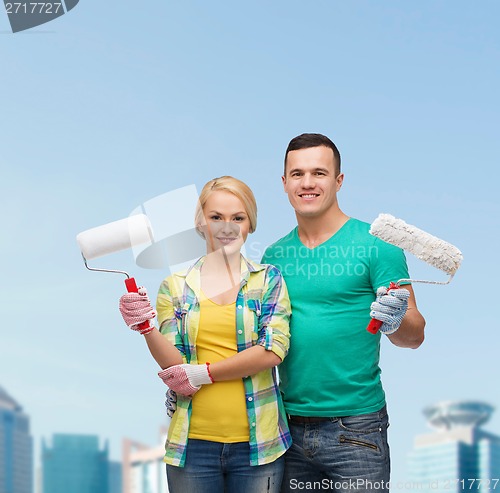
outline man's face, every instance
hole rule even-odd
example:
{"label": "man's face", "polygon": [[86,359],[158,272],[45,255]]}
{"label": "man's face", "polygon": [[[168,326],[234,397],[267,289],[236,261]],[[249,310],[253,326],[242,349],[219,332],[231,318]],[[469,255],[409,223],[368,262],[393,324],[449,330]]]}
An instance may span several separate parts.
{"label": "man's face", "polygon": [[284,189],[292,206],[298,215],[305,217],[319,217],[328,211],[337,206],[337,199],[336,195],[342,186],[343,174],[336,175],[336,168],[333,150],[324,146],[289,151],[287,158],[286,173],[282,178]]}

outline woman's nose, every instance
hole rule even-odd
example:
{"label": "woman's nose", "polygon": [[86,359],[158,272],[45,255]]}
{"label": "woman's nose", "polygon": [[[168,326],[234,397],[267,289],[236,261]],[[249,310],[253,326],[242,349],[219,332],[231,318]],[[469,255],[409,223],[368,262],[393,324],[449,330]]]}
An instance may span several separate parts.
{"label": "woman's nose", "polygon": [[237,224],[232,221],[224,221],[222,232],[227,235],[230,236],[238,236],[239,232],[240,229],[238,224]]}

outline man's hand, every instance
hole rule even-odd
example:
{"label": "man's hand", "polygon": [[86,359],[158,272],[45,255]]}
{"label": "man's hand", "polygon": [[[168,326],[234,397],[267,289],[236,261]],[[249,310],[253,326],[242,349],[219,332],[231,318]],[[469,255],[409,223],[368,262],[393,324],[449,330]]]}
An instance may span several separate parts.
{"label": "man's hand", "polygon": [[166,398],[165,403],[167,415],[171,418],[172,418],[177,408],[177,396],[175,392],[171,389],[167,389],[169,390],[166,393]]}
{"label": "man's hand", "polygon": [[385,286],[377,289],[377,299],[372,303],[370,315],[373,318],[383,322],[380,331],[387,335],[391,334],[397,331],[406,313],[408,306],[408,300],[410,293],[407,289],[401,288],[388,290]]}
{"label": "man's hand", "polygon": [[[132,292],[123,295],[120,299],[119,308],[123,318],[127,326],[143,335],[151,332],[154,328],[152,321],[156,316],[156,312],[153,308],[150,301],[145,288],[142,287],[138,289],[138,293]],[[144,328],[139,328],[140,324],[145,322],[149,322],[148,326]]]}
{"label": "man's hand", "polygon": [[187,396],[192,396],[200,389],[202,384],[209,384],[213,383],[212,377],[210,376],[209,369],[209,363],[205,365],[197,365],[185,364],[175,365],[159,372],[158,375],[169,388],[179,394]]}

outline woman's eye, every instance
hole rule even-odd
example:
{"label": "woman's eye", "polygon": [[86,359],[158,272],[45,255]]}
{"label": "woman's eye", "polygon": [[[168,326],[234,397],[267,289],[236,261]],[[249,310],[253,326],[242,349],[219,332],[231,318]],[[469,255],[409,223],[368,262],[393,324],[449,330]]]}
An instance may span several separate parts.
{"label": "woman's eye", "polygon": [[236,216],[238,217],[235,217],[235,221],[242,222],[240,221],[244,221],[245,218],[240,216]]}
{"label": "woman's eye", "polygon": [[213,221],[220,220],[220,216],[218,215],[213,215],[209,217],[211,218],[210,219]]}

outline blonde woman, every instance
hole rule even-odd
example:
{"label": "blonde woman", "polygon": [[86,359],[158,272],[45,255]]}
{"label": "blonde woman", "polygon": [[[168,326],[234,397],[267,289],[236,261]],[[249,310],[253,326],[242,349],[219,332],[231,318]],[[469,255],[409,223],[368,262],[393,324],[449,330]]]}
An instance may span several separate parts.
{"label": "blonde woman", "polygon": [[[207,254],[185,271],[174,274],[164,280],[160,287],[157,302],[159,330],[150,322],[156,315],[144,290],[124,295],[120,301],[120,310],[127,325],[143,334],[150,352],[162,369],[159,374],[168,386],[177,393],[177,407],[170,424],[166,445],[166,455],[168,485],[170,493],[232,493],[279,492],[284,468],[283,455],[292,443],[277,382],[276,367],[286,356],[289,346],[290,305],[285,284],[279,271],[271,265],[258,264],[243,257],[240,251],[248,235],[256,230],[257,210],[254,195],[246,184],[230,176],[224,176],[207,182],[201,193],[195,219],[197,231],[206,239]],[[150,320],[148,329],[139,329],[138,325]]]}

